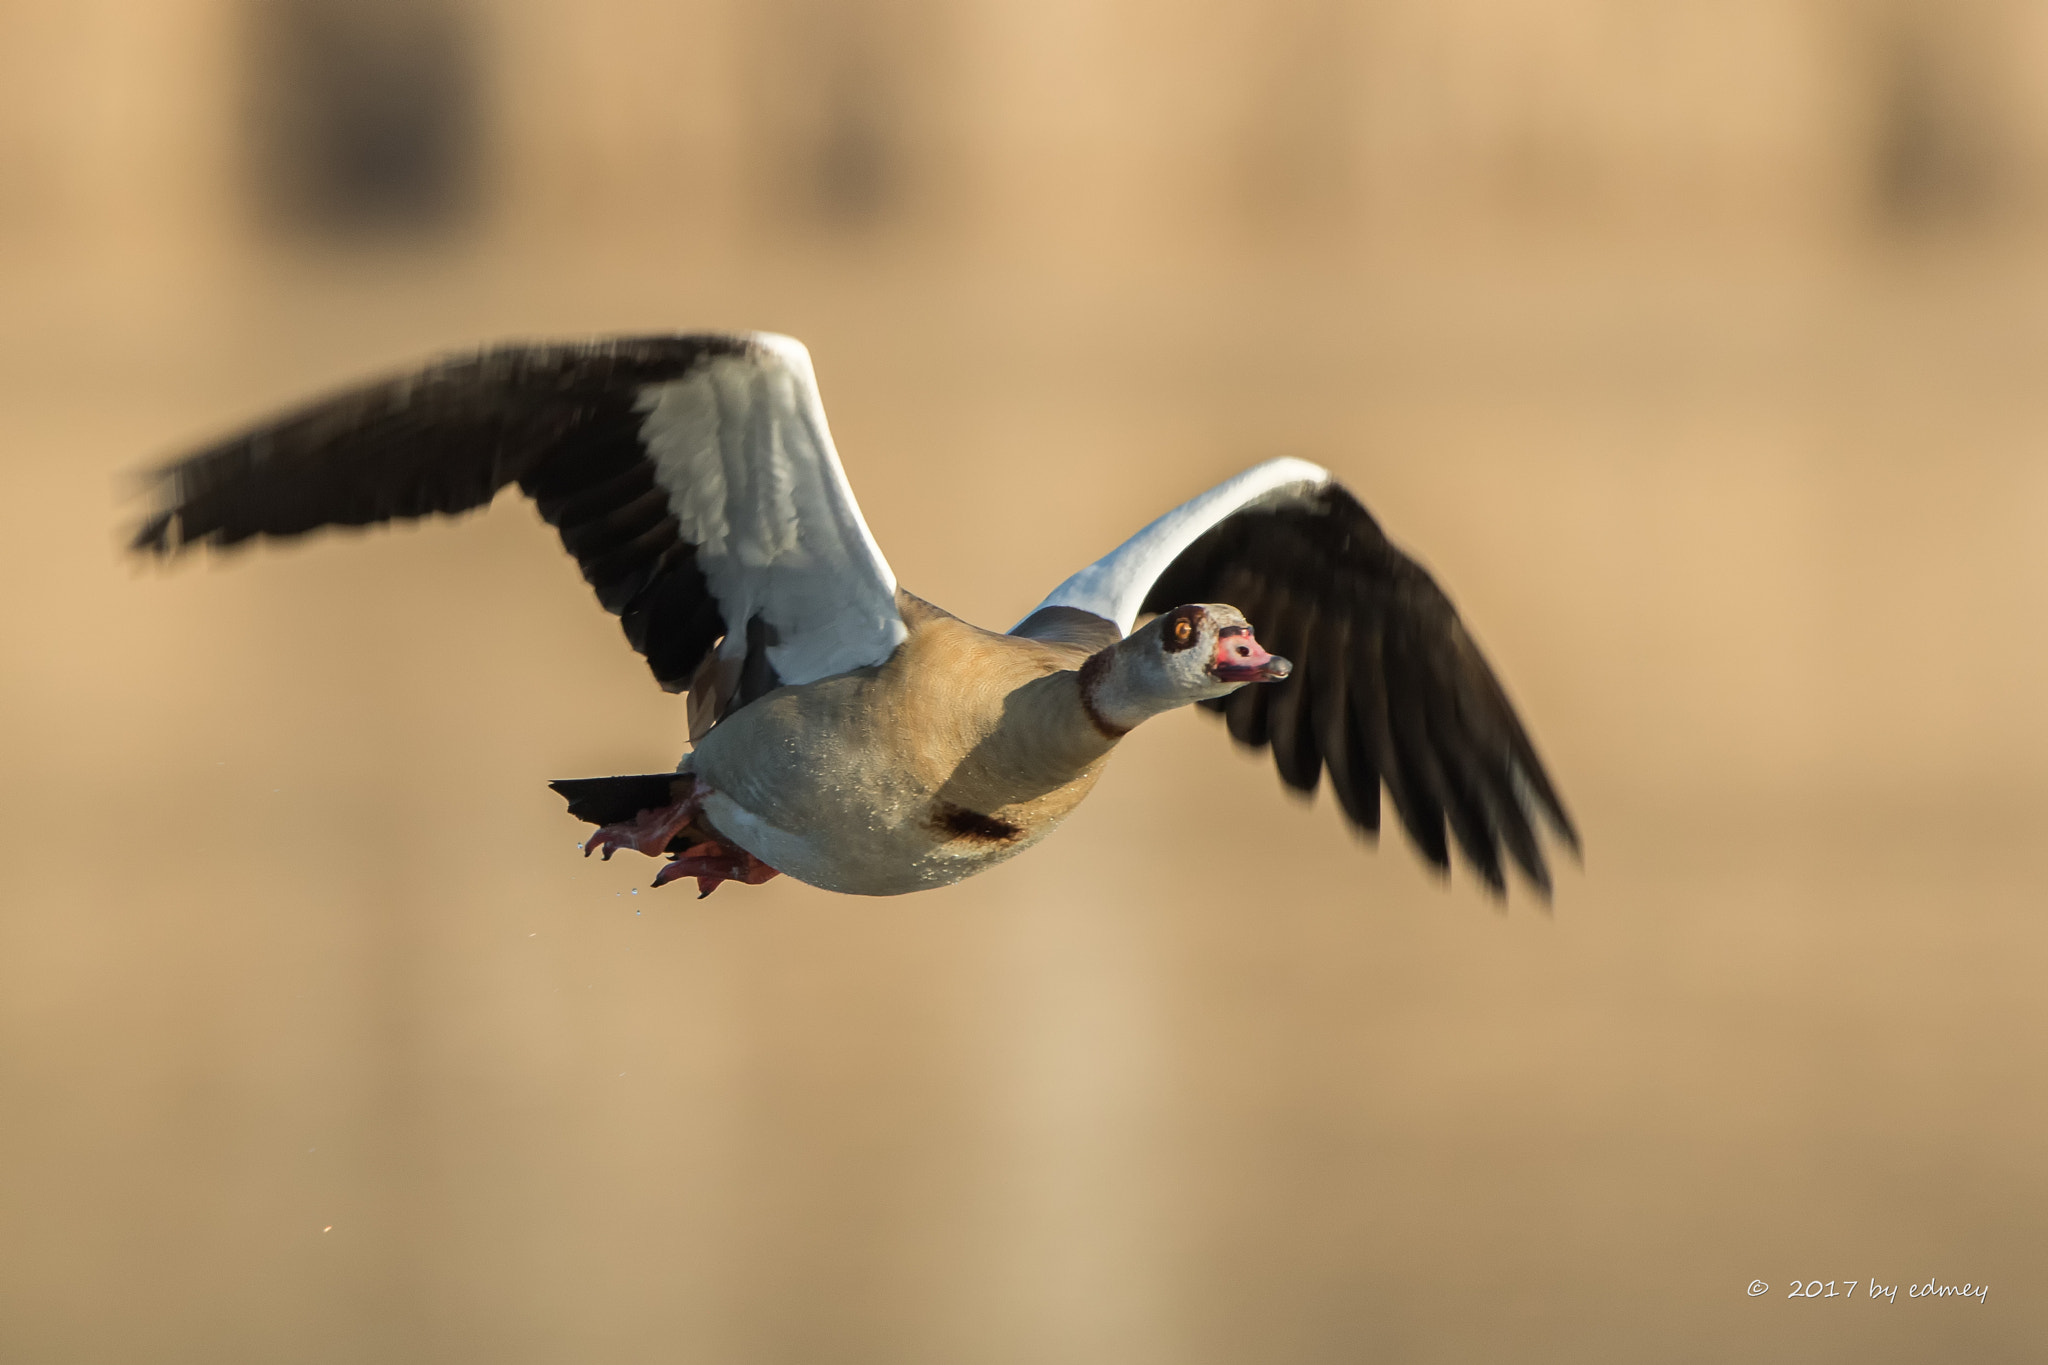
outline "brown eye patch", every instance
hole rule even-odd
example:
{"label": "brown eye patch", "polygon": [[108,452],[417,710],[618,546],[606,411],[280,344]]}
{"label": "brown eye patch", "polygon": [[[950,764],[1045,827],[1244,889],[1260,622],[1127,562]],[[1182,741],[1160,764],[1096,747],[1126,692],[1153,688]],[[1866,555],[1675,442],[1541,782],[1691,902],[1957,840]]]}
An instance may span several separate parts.
{"label": "brown eye patch", "polygon": [[1163,645],[1166,652],[1176,652],[1190,647],[1195,643],[1199,625],[1205,614],[1200,606],[1187,606],[1177,610],[1172,615],[1164,632]]}

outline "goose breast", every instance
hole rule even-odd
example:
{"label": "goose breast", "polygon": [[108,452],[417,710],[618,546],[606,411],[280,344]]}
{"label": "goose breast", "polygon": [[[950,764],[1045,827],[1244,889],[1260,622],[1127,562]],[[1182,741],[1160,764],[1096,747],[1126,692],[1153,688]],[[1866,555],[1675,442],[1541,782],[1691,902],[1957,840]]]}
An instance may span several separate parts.
{"label": "goose breast", "polygon": [[1018,854],[1050,833],[1092,789],[1112,743],[1104,737],[1077,733],[1061,719],[1077,713],[1075,671],[1088,655],[1084,648],[996,634],[974,627],[904,594],[908,638],[884,664],[775,690],[734,713],[707,735],[685,763],[708,790],[704,812],[719,833],[789,876],[826,889],[856,894],[895,895],[950,884]]}

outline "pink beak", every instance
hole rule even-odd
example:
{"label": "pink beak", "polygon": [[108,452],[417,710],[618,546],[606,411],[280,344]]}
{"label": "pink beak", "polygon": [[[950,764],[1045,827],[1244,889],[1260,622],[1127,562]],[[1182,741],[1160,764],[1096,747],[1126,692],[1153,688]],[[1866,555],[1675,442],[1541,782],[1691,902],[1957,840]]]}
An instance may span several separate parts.
{"label": "pink beak", "polygon": [[1275,681],[1286,678],[1292,670],[1288,660],[1270,654],[1259,645],[1248,627],[1228,627],[1219,633],[1212,671],[1220,679],[1227,682],[1252,682]]}

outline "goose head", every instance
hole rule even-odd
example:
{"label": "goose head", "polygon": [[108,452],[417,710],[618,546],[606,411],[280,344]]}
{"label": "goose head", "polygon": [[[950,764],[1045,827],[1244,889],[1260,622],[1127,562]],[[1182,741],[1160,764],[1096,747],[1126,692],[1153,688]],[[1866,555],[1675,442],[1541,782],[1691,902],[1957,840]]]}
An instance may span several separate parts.
{"label": "goose head", "polygon": [[1091,657],[1082,668],[1080,678],[1082,702],[1098,729],[1112,735],[1123,735],[1147,718],[1191,703],[1227,695],[1247,684],[1285,679],[1292,670],[1289,661],[1269,653],[1259,645],[1247,620],[1236,608],[1223,604],[1186,604],[1161,614],[1131,635]]}

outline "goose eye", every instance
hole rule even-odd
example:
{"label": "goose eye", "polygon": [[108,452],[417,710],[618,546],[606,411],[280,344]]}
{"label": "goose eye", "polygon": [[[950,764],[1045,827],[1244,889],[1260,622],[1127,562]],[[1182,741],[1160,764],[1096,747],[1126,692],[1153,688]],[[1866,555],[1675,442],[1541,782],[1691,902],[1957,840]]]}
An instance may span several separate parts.
{"label": "goose eye", "polygon": [[1177,644],[1185,645],[1190,642],[1193,632],[1192,622],[1185,618],[1176,621],[1172,629],[1172,637]]}

